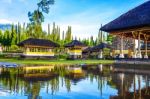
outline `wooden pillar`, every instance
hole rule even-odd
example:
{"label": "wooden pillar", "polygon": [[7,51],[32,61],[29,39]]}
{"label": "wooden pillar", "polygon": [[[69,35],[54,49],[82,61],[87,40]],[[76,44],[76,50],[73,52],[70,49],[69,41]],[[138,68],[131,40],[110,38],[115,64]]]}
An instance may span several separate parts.
{"label": "wooden pillar", "polygon": [[137,32],[136,31],[132,31],[133,41],[133,54],[132,58],[136,58],[136,42]]}
{"label": "wooden pillar", "polygon": [[123,35],[121,35],[121,45],[120,54],[119,58],[124,58],[123,49],[124,49],[123,46],[124,46],[123,41]]}
{"label": "wooden pillar", "polygon": [[102,59],[103,57],[103,51],[101,49],[98,56],[99,59]]}
{"label": "wooden pillar", "polygon": [[145,53],[144,58],[147,59],[148,59],[147,48],[147,38],[145,34]]}
{"label": "wooden pillar", "polygon": [[133,56],[131,57],[136,58],[136,41],[137,40],[133,39],[133,44],[134,48],[133,51],[134,49]]}
{"label": "wooden pillar", "polygon": [[138,47],[137,58],[142,58],[141,49],[141,44],[140,40],[141,42],[140,33],[139,31],[138,36]]}
{"label": "wooden pillar", "polygon": [[147,48],[147,40],[145,40],[145,53],[144,58],[148,59]]}

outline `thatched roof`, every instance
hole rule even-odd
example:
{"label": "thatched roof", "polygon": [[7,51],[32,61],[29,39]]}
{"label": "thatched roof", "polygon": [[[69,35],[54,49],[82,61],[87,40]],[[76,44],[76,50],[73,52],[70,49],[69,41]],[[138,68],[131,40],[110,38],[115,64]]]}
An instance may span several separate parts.
{"label": "thatched roof", "polygon": [[109,23],[105,25],[100,29],[103,31],[110,32],[118,30],[129,29],[140,28],[144,26],[150,26],[150,0],[148,0],[148,1],[137,7],[133,9],[122,15],[116,19]]}
{"label": "thatched roof", "polygon": [[83,53],[87,53],[91,51],[91,47],[88,47],[81,52]]}
{"label": "thatched roof", "polygon": [[30,38],[28,39],[23,41],[18,44],[18,46],[38,46],[51,47],[59,47],[59,44],[56,43],[49,40],[41,39]]}
{"label": "thatched roof", "polygon": [[95,46],[92,48],[91,47],[91,51],[99,51],[105,48],[111,48],[111,46],[105,43],[100,43],[99,45]]}
{"label": "thatched roof", "polygon": [[73,40],[73,41],[65,45],[65,47],[77,47],[75,46],[82,47],[86,47],[86,45],[81,42],[77,40]]}

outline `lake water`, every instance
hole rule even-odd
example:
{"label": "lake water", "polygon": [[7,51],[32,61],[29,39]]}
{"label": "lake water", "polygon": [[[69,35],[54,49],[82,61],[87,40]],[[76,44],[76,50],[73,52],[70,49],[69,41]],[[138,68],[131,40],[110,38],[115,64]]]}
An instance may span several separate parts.
{"label": "lake water", "polygon": [[74,66],[71,67],[67,66],[52,66],[43,68],[41,67],[30,67],[14,69],[15,68],[8,69],[4,68],[0,68],[0,99],[111,99],[134,99],[141,99],[139,98],[146,99],[150,99],[150,68],[146,66],[144,68],[140,68],[144,66],[131,66],[109,65],[105,65],[99,64],[101,65],[84,66],[80,67]]}

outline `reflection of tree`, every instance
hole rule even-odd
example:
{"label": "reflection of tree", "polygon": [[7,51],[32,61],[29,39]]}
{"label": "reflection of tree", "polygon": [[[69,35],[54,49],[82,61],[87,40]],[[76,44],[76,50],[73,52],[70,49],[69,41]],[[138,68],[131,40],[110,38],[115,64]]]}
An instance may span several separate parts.
{"label": "reflection of tree", "polygon": [[68,72],[66,68],[66,66],[57,66],[59,67],[56,66],[54,70],[55,73],[59,74],[59,76],[63,78]]}
{"label": "reflection of tree", "polygon": [[4,67],[0,76],[0,82],[6,90],[7,89],[8,89],[12,92],[14,92],[14,94],[20,92],[18,91],[23,91],[21,90],[23,86],[23,81],[19,80],[17,74],[17,70],[15,69],[4,69]]}
{"label": "reflection of tree", "polygon": [[59,77],[57,77],[49,81],[51,86],[51,94],[54,95],[58,90],[59,92]]}
{"label": "reflection of tree", "polygon": [[101,96],[103,92],[103,88],[104,88],[106,83],[110,81],[111,77],[111,75],[110,66],[103,66],[103,64],[101,69],[101,64],[100,66],[96,67],[98,66],[92,66],[85,68],[85,69],[87,73],[87,76],[90,80],[92,84],[94,80],[96,80],[98,84],[98,90],[100,90],[100,92]]}
{"label": "reflection of tree", "polygon": [[115,85],[118,90],[118,92],[119,96],[120,96],[125,99],[126,96],[125,95],[126,92],[129,92],[129,90],[131,87],[133,82],[134,76],[135,75],[130,74],[116,73],[112,75],[112,81],[111,81],[114,85],[115,83]]}
{"label": "reflection of tree", "polygon": [[49,80],[50,81],[41,82],[37,82],[39,81],[34,82],[23,79],[20,77],[18,77],[18,70],[16,69],[3,69],[1,74],[0,77],[0,82],[4,88],[4,89],[8,89],[9,90],[15,94],[24,94],[28,96],[28,99],[38,99],[40,98],[39,94],[42,86],[45,86],[43,87],[47,86],[47,90],[49,90],[49,87],[48,87],[50,84],[52,93],[53,94],[59,90],[59,77],[55,77]]}
{"label": "reflection of tree", "polygon": [[105,81],[103,77],[99,76],[98,78],[97,76],[98,84],[98,88],[100,91],[101,96],[103,92],[103,86],[104,88]]}
{"label": "reflection of tree", "polygon": [[32,85],[31,85],[29,90],[28,88],[28,92],[29,94],[28,99],[38,99],[40,91],[40,87],[41,87],[40,83],[32,83]]}
{"label": "reflection of tree", "polygon": [[70,79],[65,78],[65,85],[67,89],[68,92],[72,91],[71,90],[71,83]]}

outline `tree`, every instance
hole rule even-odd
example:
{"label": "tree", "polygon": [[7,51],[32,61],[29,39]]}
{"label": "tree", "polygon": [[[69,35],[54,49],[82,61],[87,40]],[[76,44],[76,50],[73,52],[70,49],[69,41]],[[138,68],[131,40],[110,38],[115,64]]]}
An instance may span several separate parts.
{"label": "tree", "polygon": [[108,36],[107,34],[107,41],[109,44],[113,44],[112,43],[114,39],[114,37],[113,36],[109,34]]}
{"label": "tree", "polygon": [[16,32],[18,35],[17,34],[18,44],[21,40],[20,41],[21,37],[21,25],[22,24],[18,23],[17,28],[17,32]]}
{"label": "tree", "polygon": [[90,46],[94,46],[94,40],[92,35],[90,38]]}
{"label": "tree", "polygon": [[38,4],[37,2],[37,7],[38,5],[37,9],[32,12],[28,12],[28,15],[30,23],[28,26],[29,30],[32,31],[32,37],[37,38],[39,38],[44,35],[42,35],[43,30],[42,32],[42,26],[41,25],[43,21],[44,23],[44,13],[48,14],[49,13],[50,5],[53,5],[54,4],[54,0],[41,0]]}
{"label": "tree", "polygon": [[1,30],[0,31],[0,42],[2,45],[3,38],[3,34]]}
{"label": "tree", "polygon": [[54,0],[42,0],[38,3],[37,4],[38,6],[36,10],[33,11],[35,12],[28,12],[28,16],[31,23],[35,25],[36,24],[42,24],[40,23],[44,22],[44,17],[43,13],[47,13],[48,14],[49,13],[50,5],[53,5],[54,4]]}
{"label": "tree", "polygon": [[12,42],[11,37],[10,31],[6,30],[4,33],[2,45],[3,43],[3,45],[6,49],[7,51],[11,45],[11,40]]}
{"label": "tree", "polygon": [[21,32],[21,36],[20,40],[22,41],[28,38],[27,34],[26,25],[27,24],[23,23],[23,27]]}
{"label": "tree", "polygon": [[16,45],[17,43],[17,34],[16,33],[14,24],[12,24],[11,31],[11,45]]}
{"label": "tree", "polygon": [[71,41],[72,39],[72,31],[71,26],[68,26],[68,29],[66,33],[65,39],[65,43],[67,43]]}

